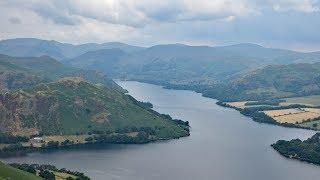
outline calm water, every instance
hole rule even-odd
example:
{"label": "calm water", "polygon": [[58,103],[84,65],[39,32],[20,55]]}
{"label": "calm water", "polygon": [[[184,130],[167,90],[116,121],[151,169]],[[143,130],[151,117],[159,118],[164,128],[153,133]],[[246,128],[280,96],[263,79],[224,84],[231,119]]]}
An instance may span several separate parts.
{"label": "calm water", "polygon": [[10,162],[47,163],[84,172],[94,179],[127,180],[193,180],[197,179],[202,180],[210,179],[229,180],[262,180],[277,179],[281,180],[316,179],[320,177],[320,167],[284,158],[271,148],[270,144],[279,139],[306,138],[310,136],[315,132],[298,129],[292,129],[257,123],[234,110],[217,106],[215,100],[203,97],[199,94],[190,91],[172,90],[163,89],[159,86],[135,82],[118,82],[121,86],[128,90],[137,100],[153,102],[155,111],[169,114],[173,117],[189,121],[192,127],[191,136],[181,139],[142,145],[114,145],[99,149],[62,151],[47,153],[34,153],[24,157],[5,159],[5,161]]}

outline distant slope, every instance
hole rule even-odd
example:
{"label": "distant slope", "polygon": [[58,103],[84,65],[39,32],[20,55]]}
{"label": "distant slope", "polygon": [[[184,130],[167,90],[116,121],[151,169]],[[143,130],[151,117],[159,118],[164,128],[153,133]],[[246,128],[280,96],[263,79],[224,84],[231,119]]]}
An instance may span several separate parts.
{"label": "distant slope", "polygon": [[205,85],[211,85],[256,68],[272,64],[288,64],[298,62],[316,62],[320,60],[320,53],[316,52],[312,53],[303,53],[287,50],[268,48],[253,44],[241,44],[229,46],[214,47],[204,46],[189,46],[181,44],[169,44],[167,45],[158,45],[133,53],[126,54],[117,52],[104,54],[100,51],[93,51],[72,59],[70,63],[75,66],[82,67],[88,67],[101,70],[114,77],[120,77],[124,78],[176,86]]}
{"label": "distant slope", "polygon": [[21,58],[8,56],[0,54],[0,85],[1,91],[7,90],[11,90],[28,87],[32,86],[41,82],[47,82],[51,81],[56,80],[62,77],[75,76],[83,77],[85,79],[94,83],[100,83],[105,85],[110,88],[114,88],[119,90],[123,89],[111,80],[100,74],[95,71],[89,70],[83,70],[66,66],[55,60],[47,56],[37,57],[29,57]]}
{"label": "distant slope", "polygon": [[74,45],[50,41],[35,39],[13,39],[9,40],[0,41],[0,53],[13,54],[19,56],[48,55],[63,60],[64,63],[83,68],[95,69],[107,74],[114,78],[123,78],[127,79],[151,82],[176,87],[181,86],[185,87],[192,86],[211,86],[215,84],[248,72],[254,69],[269,65],[280,65],[300,62],[307,63],[320,61],[320,52],[304,53],[282,49],[268,48],[253,44],[239,44],[228,46],[219,46],[215,47],[203,46],[191,46],[180,44],[172,44],[158,45],[147,48],[143,48],[114,42],[112,43],[96,44],[92,43],[80,45]]}
{"label": "distant slope", "polygon": [[127,53],[120,49],[100,49],[102,50],[91,51],[83,54],[72,59],[66,61],[67,64],[73,65],[73,66],[87,69],[91,69],[98,70],[102,72],[108,72],[108,74],[111,74],[114,70],[120,61],[128,56],[128,53]]}
{"label": "distant slope", "polygon": [[117,48],[122,50],[126,52],[134,52],[143,49],[142,47],[128,45],[123,43],[116,42],[102,43],[104,44],[91,43],[76,45],[66,43],[62,43],[55,41],[44,40],[32,38],[18,38],[16,39],[12,39],[4,40],[0,41],[0,54],[4,54],[12,56],[27,57],[37,57],[45,55],[52,57],[58,60],[62,60],[74,57],[80,55],[89,51],[93,51],[101,49],[110,49]]}
{"label": "distant slope", "polygon": [[3,164],[5,163],[0,162],[0,180],[34,180],[39,180],[43,179],[39,177],[27,172],[14,168],[8,165]]}
{"label": "distant slope", "polygon": [[233,79],[231,79],[225,83],[214,86],[214,88],[209,88],[204,91],[204,95],[217,98],[221,100],[227,100],[231,101],[238,100],[247,100],[268,99],[285,97],[298,96],[310,95],[315,94],[320,94],[320,63],[307,64],[305,63],[298,63],[300,64],[280,65],[272,65],[256,70],[252,71]]}
{"label": "distant slope", "polygon": [[101,86],[92,84],[79,78],[67,78],[54,82],[46,84],[41,84],[31,88],[16,91],[0,95],[0,128],[1,132],[13,135],[18,135],[22,136],[35,134],[54,135],[63,135],[86,134],[97,131],[106,132],[110,133],[119,131],[134,132],[140,131],[141,128],[150,128],[154,133],[155,138],[175,138],[188,135],[188,131],[184,125],[180,125],[169,118],[161,115],[147,108],[141,106],[133,99],[121,92]]}

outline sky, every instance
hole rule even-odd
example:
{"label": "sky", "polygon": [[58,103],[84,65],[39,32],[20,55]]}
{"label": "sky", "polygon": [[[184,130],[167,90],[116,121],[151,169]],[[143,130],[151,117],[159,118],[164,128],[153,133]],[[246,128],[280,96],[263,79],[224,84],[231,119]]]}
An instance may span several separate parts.
{"label": "sky", "polygon": [[269,47],[289,49],[304,51],[320,51],[320,0],[0,0],[0,39],[6,39],[24,37],[32,37],[76,44],[91,42],[101,43],[114,41],[143,46],[148,46],[160,44],[182,43],[192,45],[208,45],[212,46],[242,43],[254,43]]}

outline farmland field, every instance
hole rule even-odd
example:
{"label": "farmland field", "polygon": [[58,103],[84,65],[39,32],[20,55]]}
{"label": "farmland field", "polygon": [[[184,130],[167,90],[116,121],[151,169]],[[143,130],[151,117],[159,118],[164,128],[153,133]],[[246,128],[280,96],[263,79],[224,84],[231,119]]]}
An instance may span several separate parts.
{"label": "farmland field", "polygon": [[314,95],[312,96],[298,97],[290,98],[283,99],[287,101],[279,104],[281,105],[285,105],[296,104],[301,104],[311,106],[320,106],[320,95]]}
{"label": "farmland field", "polygon": [[264,113],[275,120],[280,123],[301,123],[307,120],[309,120],[314,119],[320,117],[320,109],[314,108],[296,108],[292,109],[288,109],[274,110],[264,111]]}
{"label": "farmland field", "polygon": [[78,178],[76,176],[61,172],[54,172],[55,178],[57,180],[64,180],[68,178],[69,177],[73,178],[74,179]]}
{"label": "farmland field", "polygon": [[237,102],[227,102],[226,104],[232,107],[240,108],[243,109],[244,108],[247,101],[241,101]]}

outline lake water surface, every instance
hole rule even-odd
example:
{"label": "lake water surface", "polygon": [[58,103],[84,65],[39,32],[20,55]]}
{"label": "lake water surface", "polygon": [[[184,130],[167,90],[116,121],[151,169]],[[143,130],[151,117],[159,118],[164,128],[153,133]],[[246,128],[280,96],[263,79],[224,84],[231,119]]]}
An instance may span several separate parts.
{"label": "lake water surface", "polygon": [[49,164],[83,172],[93,179],[104,180],[195,180],[268,180],[272,179],[287,180],[296,180],[301,179],[305,180],[318,179],[320,175],[320,167],[294,160],[286,159],[273,150],[270,145],[279,139],[306,138],[314,134],[314,131],[287,128],[276,126],[256,123],[249,118],[242,115],[237,111],[215,105],[216,100],[203,97],[197,93],[189,91],[164,89],[159,86],[136,82],[117,82],[123,87],[128,90],[130,94],[140,101],[148,101],[153,103],[155,110],[159,112],[169,114],[174,118],[190,121],[191,129],[191,136],[175,140],[139,145],[112,145],[97,149],[73,150],[64,150],[48,153],[33,153],[23,157],[3,159],[7,162],[19,162]]}

